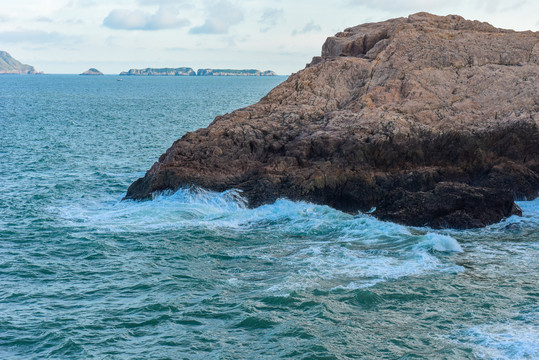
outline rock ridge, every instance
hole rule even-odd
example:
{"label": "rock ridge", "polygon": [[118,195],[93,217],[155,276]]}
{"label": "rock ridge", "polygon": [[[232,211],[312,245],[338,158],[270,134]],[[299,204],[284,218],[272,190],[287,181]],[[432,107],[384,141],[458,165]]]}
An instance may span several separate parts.
{"label": "rock ridge", "polygon": [[242,190],[251,207],[271,202],[282,197],[328,205],[347,212],[366,211],[374,207],[373,217],[415,226],[468,228],[484,226],[520,212],[513,200],[536,198],[539,188],[539,33],[498,29],[487,23],[467,20],[457,15],[441,16],[419,13],[408,17],[355,26],[328,38],[322,47],[322,53],[302,70],[292,75],[255,104],[218,117],[206,128],[186,134],[168,149],[142,178],[134,182],[127,191],[126,199],[148,199],[155,192],[195,185],[218,191],[234,188]]}

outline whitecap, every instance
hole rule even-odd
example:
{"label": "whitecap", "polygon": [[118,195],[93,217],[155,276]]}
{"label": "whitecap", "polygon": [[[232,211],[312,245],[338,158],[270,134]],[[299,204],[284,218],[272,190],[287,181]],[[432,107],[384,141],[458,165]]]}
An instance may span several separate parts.
{"label": "whitecap", "polygon": [[423,236],[423,240],[416,245],[414,249],[424,249],[433,250],[441,252],[463,252],[461,245],[459,244],[457,240],[450,236],[436,233],[428,233]]}

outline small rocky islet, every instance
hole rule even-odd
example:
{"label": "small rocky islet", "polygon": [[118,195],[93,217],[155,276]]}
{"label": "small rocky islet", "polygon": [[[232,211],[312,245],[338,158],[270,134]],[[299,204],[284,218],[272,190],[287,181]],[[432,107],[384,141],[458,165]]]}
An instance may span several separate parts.
{"label": "small rocky islet", "polygon": [[95,68],[91,68],[86,71],[80,74],[81,75],[87,75],[96,76],[105,75],[102,72]]}
{"label": "small rocky islet", "polygon": [[464,228],[482,227],[521,212],[514,199],[535,199],[539,189],[539,33],[498,29],[487,23],[467,20],[459,16],[437,16],[426,13],[417,13],[408,17],[361,25],[347,29],[327,39],[322,48],[322,53],[302,70],[292,75],[255,104],[216,118],[208,127],[186,134],[172,145],[146,173],[129,187],[125,199],[150,199],[155,192],[193,186],[219,191],[235,188],[242,191],[250,206],[254,207],[283,198],[323,204],[348,212],[369,211],[377,218],[413,226]]}

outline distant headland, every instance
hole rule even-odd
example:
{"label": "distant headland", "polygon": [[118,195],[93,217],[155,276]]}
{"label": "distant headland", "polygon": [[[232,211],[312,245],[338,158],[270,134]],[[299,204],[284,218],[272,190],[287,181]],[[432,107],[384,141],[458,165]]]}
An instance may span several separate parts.
{"label": "distant headland", "polygon": [[81,75],[105,75],[102,72],[95,68],[91,68],[86,71],[80,74]]}
{"label": "distant headland", "polygon": [[197,76],[276,76],[277,74],[270,70],[262,71],[254,69],[241,70],[227,69],[199,69],[197,72]]}
{"label": "distant headland", "polygon": [[29,65],[23,64],[17,60],[13,58],[10,54],[5,51],[0,51],[0,74],[42,74],[42,72],[37,72],[34,67]]}
{"label": "distant headland", "polygon": [[236,69],[199,69],[196,73],[192,68],[186,67],[181,67],[179,68],[155,68],[135,69],[131,69],[128,71],[121,72],[120,75],[133,76],[277,76],[275,72],[269,70],[263,71],[252,69],[234,70]]}
{"label": "distant headland", "polygon": [[196,72],[192,68],[186,67],[181,67],[177,68],[155,68],[135,69],[131,69],[128,71],[121,72],[120,75],[131,76],[196,76]]}

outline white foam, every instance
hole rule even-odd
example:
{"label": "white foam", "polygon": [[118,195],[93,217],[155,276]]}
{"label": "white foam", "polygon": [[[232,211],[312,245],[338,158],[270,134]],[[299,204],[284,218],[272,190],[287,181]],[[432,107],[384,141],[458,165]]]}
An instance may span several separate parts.
{"label": "white foam", "polygon": [[233,277],[226,280],[227,284],[231,285],[232,286],[239,286],[244,283],[242,281],[238,279]]}
{"label": "white foam", "polygon": [[349,248],[329,243],[324,245],[314,245],[301,249],[280,260],[287,264],[293,271],[279,283],[270,287],[268,291],[285,291],[302,290],[310,288],[320,288],[329,290],[341,288],[352,289],[369,287],[381,282],[409,276],[419,276],[430,273],[439,272],[462,272],[463,268],[450,262],[442,261],[427,251],[388,252],[384,251],[369,251]]}
{"label": "white foam", "polygon": [[[281,199],[271,204],[252,209],[247,208],[240,192],[233,190],[219,193],[198,189],[182,189],[173,194],[157,194],[152,201],[124,201],[110,200],[67,207],[59,210],[66,221],[75,226],[85,226],[98,232],[152,232],[196,227],[219,236],[219,230],[230,229],[243,239],[253,239],[268,236],[264,241],[257,241],[257,246],[240,246],[229,248],[230,256],[244,255],[275,263],[279,267],[285,269],[281,278],[272,277],[266,284],[271,291],[280,289],[285,291],[309,288],[368,287],[380,282],[407,276],[419,276],[440,271],[458,272],[463,270],[453,263],[450,256],[439,256],[436,252],[462,252],[461,247],[455,239],[446,235],[431,233],[421,236],[413,235],[406,226],[380,221],[368,215],[360,214],[355,216],[338,211],[329,207]],[[239,281],[246,280],[237,275]]]}
{"label": "white foam", "polygon": [[99,202],[80,203],[76,205],[70,205],[57,210],[64,219],[80,226],[87,226],[101,231],[124,232],[140,232],[182,228],[188,226],[221,226],[238,227],[240,217],[233,216],[246,210],[246,203],[238,190],[231,190],[220,193],[195,188],[191,189],[181,189],[173,194],[162,193],[155,195],[152,201],[129,201],[110,200]]}
{"label": "white foam", "polygon": [[539,326],[536,324],[529,324],[512,322],[495,324],[483,325],[460,331],[456,334],[457,342],[463,342],[471,345],[474,350],[474,355],[480,358],[505,359],[535,359],[539,358]]}

